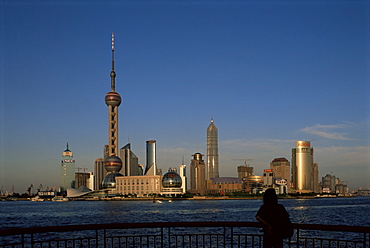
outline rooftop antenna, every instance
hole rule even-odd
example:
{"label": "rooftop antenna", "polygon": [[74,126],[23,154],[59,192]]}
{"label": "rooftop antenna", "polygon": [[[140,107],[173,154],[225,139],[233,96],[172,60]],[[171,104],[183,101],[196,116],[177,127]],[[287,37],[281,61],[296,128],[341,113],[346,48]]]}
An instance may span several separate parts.
{"label": "rooftop antenna", "polygon": [[112,31],[112,70],[110,74],[111,78],[111,91],[114,92],[115,92],[115,80],[116,74],[114,70],[114,34]]}

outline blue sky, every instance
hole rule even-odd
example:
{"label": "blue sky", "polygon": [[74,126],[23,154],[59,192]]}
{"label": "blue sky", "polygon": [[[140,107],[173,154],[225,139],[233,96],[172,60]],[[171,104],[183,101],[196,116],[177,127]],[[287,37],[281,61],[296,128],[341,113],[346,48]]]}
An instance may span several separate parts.
{"label": "blue sky", "polygon": [[92,169],[95,159],[103,156],[103,147],[107,142],[107,109],[103,98],[110,89],[111,33],[115,32],[116,88],[122,98],[119,114],[119,143],[121,147],[130,141],[140,163],[145,164],[145,140],[157,139],[157,164],[165,172],[170,167],[178,167],[183,159],[188,166],[194,152],[206,153],[206,130],[212,116],[219,131],[220,176],[237,176],[236,167],[242,163],[231,159],[249,158],[256,174],[260,175],[275,157],[285,157],[291,161],[291,151],[297,140],[311,140],[315,151],[314,159],[319,165],[320,178],[329,172],[347,182],[351,188],[370,186],[369,100],[370,18],[370,4],[365,1],[54,1],[7,1],[1,0],[0,118],[0,186],[9,191],[13,184],[16,192],[25,192],[29,184],[53,187],[59,184],[61,154],[68,142],[76,160],[76,167]]}

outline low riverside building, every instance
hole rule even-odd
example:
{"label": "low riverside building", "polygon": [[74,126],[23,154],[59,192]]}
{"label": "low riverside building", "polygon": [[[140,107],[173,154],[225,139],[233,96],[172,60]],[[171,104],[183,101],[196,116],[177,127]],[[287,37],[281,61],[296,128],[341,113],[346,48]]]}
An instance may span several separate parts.
{"label": "low riverside building", "polygon": [[206,192],[209,194],[224,194],[232,192],[238,192],[242,191],[243,182],[243,178],[229,177],[220,177],[216,178],[212,178],[211,180],[207,180],[207,187]]}
{"label": "low riverside building", "polygon": [[162,175],[153,175],[151,176],[128,176],[116,177],[116,193],[124,195],[135,195],[141,197],[156,194],[161,194],[162,186]]}
{"label": "low riverside building", "polygon": [[162,194],[160,195],[174,196],[185,193],[185,185],[186,177],[184,176],[180,176],[175,169],[170,168],[164,176],[160,175],[154,175],[132,176],[126,176],[116,177],[116,194],[121,195],[134,195],[138,197],[142,197]]}

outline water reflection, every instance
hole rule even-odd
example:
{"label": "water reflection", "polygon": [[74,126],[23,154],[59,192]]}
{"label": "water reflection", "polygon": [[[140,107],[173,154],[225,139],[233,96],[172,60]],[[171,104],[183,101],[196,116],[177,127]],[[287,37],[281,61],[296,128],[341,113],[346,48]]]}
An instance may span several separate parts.
{"label": "water reflection", "polygon": [[[0,202],[0,219],[5,220],[0,223],[0,227],[16,227],[58,225],[83,224],[130,222],[153,222],[158,221],[162,222],[171,221],[179,222],[186,221],[255,221],[255,216],[263,200],[220,200],[218,201],[172,201],[172,203],[165,201],[161,204],[154,204],[150,201],[122,201],[110,202],[106,201],[58,202]],[[368,214],[370,210],[370,197],[356,198],[320,199],[283,199],[278,201],[285,206],[291,218],[292,222],[298,223],[319,224],[337,224],[370,226],[370,218]]]}

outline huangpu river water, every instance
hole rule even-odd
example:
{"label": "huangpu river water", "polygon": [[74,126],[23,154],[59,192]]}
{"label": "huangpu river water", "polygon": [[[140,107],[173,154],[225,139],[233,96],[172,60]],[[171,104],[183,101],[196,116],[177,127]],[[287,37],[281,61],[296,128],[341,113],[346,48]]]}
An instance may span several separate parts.
{"label": "huangpu river water", "polygon": [[[78,201],[58,202],[46,201],[42,202],[20,201],[0,201],[0,228],[63,225],[84,224],[138,222],[174,222],[197,221],[256,221],[255,216],[263,200],[255,200],[174,200],[170,202],[164,200],[162,204],[149,201]],[[317,224],[370,226],[370,197],[355,197],[351,198],[329,198],[307,199],[280,199],[279,203],[283,204],[290,215],[292,222],[297,223]]]}

